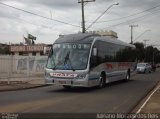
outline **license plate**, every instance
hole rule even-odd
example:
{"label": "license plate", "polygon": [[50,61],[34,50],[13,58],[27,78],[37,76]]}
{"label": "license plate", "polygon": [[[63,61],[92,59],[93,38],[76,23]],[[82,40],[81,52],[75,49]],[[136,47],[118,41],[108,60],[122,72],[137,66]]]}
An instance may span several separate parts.
{"label": "license plate", "polygon": [[59,84],[67,84],[67,82],[65,81],[59,81]]}

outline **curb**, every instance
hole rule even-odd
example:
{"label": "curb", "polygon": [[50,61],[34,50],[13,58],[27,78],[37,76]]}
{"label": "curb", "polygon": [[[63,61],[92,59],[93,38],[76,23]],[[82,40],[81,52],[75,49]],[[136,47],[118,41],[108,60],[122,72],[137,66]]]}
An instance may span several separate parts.
{"label": "curb", "polygon": [[133,108],[130,109],[129,113],[136,113],[137,111],[138,109],[139,111],[139,107],[143,104],[141,103],[145,101],[148,96],[149,98],[149,96],[157,87],[158,86],[160,85],[160,81],[159,81],[151,88],[150,92],[149,90],[146,94],[143,95],[145,96],[141,96],[143,97],[139,100],[137,102],[133,107]]}
{"label": "curb", "polygon": [[18,86],[14,88],[15,87],[12,87],[7,89],[3,89],[1,90],[0,88],[0,92],[6,92],[11,91],[24,90],[37,88],[49,86],[48,84],[43,84],[41,85],[36,85],[24,86],[20,87]]}

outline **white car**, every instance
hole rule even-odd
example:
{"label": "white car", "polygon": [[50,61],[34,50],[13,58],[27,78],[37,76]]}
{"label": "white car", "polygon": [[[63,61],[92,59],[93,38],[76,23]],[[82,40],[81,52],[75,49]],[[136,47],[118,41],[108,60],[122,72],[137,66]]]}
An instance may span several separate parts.
{"label": "white car", "polygon": [[136,72],[139,73],[150,73],[152,70],[152,66],[148,63],[138,63],[137,65]]}

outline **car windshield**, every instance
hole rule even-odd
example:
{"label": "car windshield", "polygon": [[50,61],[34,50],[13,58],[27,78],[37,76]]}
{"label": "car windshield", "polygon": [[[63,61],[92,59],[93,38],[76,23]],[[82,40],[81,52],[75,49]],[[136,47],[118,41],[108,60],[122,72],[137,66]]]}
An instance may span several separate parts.
{"label": "car windshield", "polygon": [[62,44],[54,44],[52,50],[52,51],[49,55],[47,66],[47,68],[58,70],[81,70],[86,69],[88,61],[89,53],[91,44],[78,44],[68,43],[64,43]]}
{"label": "car windshield", "polygon": [[141,63],[136,65],[139,67],[145,67],[145,64]]}

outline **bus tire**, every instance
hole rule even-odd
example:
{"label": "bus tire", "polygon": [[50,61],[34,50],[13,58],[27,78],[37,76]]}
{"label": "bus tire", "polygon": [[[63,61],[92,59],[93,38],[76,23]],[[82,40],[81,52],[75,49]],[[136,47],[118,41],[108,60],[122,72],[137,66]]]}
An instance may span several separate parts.
{"label": "bus tire", "polygon": [[65,85],[62,86],[66,89],[71,89],[71,86]]}
{"label": "bus tire", "polygon": [[104,73],[102,73],[100,77],[99,82],[98,88],[104,88],[106,83],[106,79]]}
{"label": "bus tire", "polygon": [[126,74],[125,81],[129,81],[130,79],[130,70],[128,70]]}

